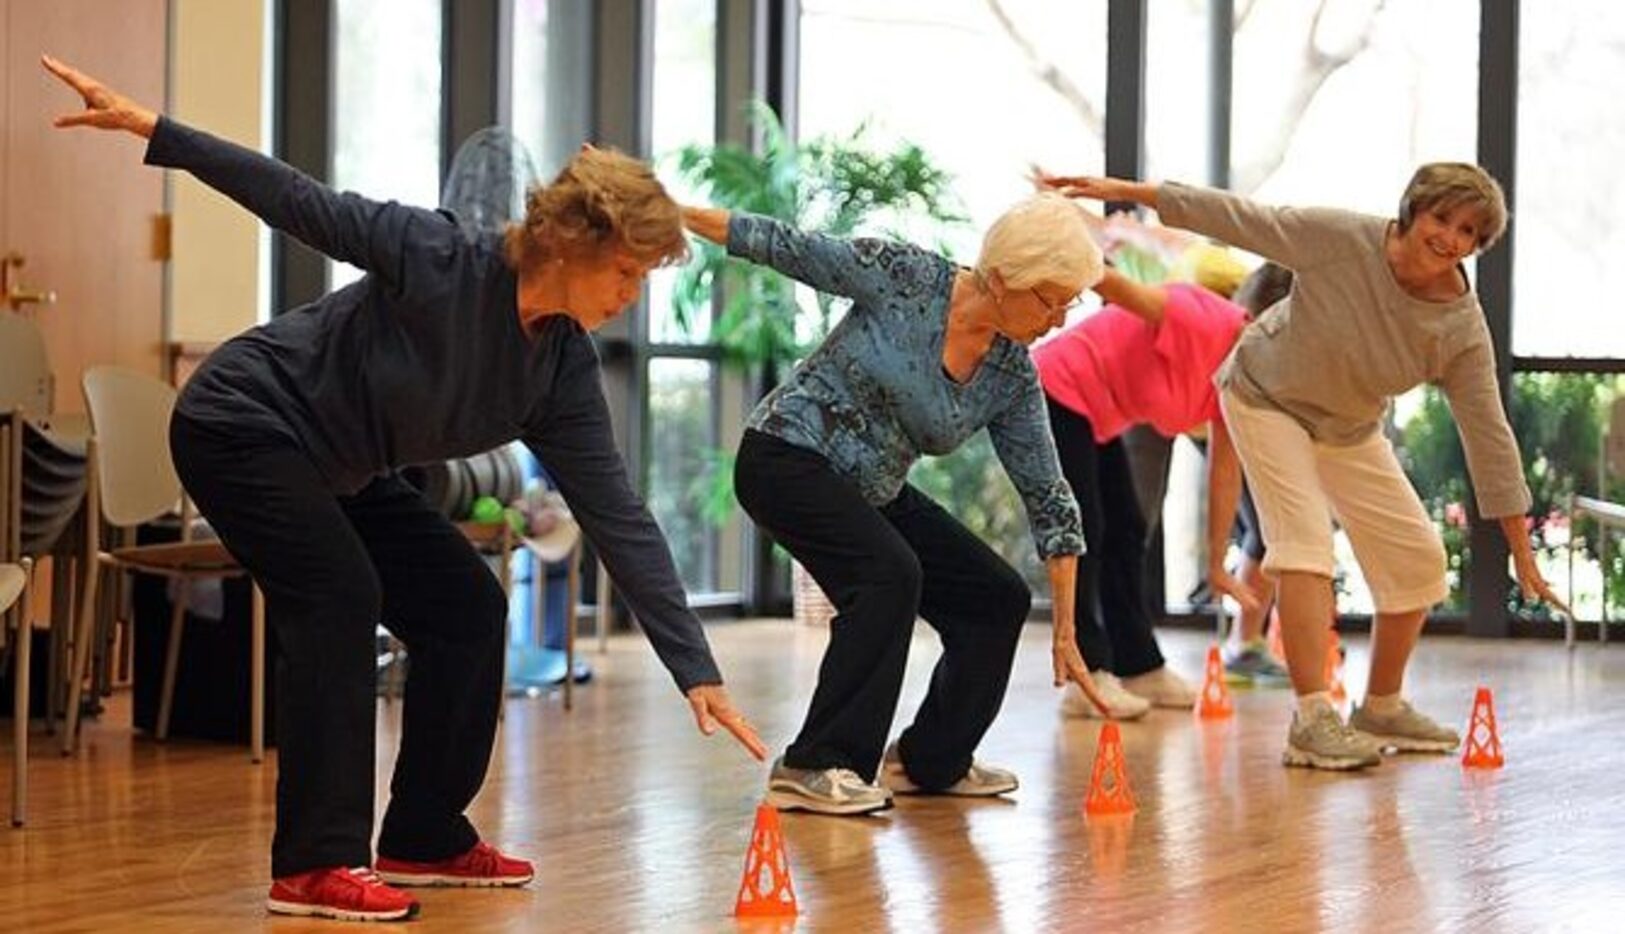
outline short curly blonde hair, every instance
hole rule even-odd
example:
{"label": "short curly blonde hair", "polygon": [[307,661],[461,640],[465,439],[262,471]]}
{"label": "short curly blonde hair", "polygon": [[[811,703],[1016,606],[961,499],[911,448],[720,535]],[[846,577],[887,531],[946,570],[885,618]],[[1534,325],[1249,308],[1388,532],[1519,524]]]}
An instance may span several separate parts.
{"label": "short curly blonde hair", "polygon": [[594,253],[608,246],[616,246],[650,267],[682,263],[690,254],[679,207],[646,163],[611,149],[583,148],[549,184],[532,187],[527,194],[524,220],[510,225],[505,233],[505,252],[510,265],[520,271],[548,257]]}
{"label": "short curly blonde hair", "polygon": [[1448,211],[1464,205],[1475,208],[1481,217],[1477,246],[1479,252],[1486,250],[1500,238],[1507,226],[1508,212],[1502,187],[1486,170],[1474,164],[1457,162],[1436,162],[1422,165],[1415,171],[1402,196],[1398,214],[1398,223],[1401,234],[1407,231],[1419,212],[1437,209]]}

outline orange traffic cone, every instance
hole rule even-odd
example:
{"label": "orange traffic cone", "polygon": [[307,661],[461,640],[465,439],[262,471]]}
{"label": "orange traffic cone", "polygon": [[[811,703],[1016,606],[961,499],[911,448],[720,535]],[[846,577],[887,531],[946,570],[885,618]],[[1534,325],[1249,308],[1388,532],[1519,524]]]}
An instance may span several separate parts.
{"label": "orange traffic cone", "polygon": [[1347,691],[1342,679],[1343,658],[1340,649],[1340,638],[1336,629],[1329,629],[1329,638],[1327,644],[1327,652],[1324,665],[1324,677],[1329,694],[1334,701],[1341,703],[1347,699]]}
{"label": "orange traffic cone", "polygon": [[1218,646],[1214,645],[1209,648],[1205,668],[1204,681],[1196,706],[1196,712],[1201,719],[1224,719],[1233,715],[1233,707],[1230,695],[1226,686],[1223,667]]}
{"label": "orange traffic cone", "polygon": [[791,882],[789,864],[785,851],[777,810],[763,803],[758,807],[734,914],[738,917],[753,918],[792,917],[798,915],[798,907]]}
{"label": "orange traffic cone", "polygon": [[1462,760],[1463,767],[1471,768],[1501,768],[1504,764],[1504,758],[1498,734],[1491,693],[1487,687],[1478,686],[1469,725],[1467,741]]}
{"label": "orange traffic cone", "polygon": [[1138,809],[1130,788],[1118,725],[1115,721],[1106,721],[1100,731],[1092,772],[1090,787],[1084,808],[1088,816],[1102,816],[1132,814]]}

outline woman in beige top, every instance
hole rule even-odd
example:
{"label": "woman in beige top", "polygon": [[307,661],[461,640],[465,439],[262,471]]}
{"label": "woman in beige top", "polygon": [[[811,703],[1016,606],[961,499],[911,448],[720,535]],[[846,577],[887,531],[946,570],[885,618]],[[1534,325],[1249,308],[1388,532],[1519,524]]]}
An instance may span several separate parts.
{"label": "woman in beige top", "polygon": [[[1490,334],[1461,262],[1494,244],[1506,227],[1506,208],[1499,184],[1476,165],[1437,162],[1420,167],[1403,193],[1395,220],[1333,209],[1265,206],[1216,190],[1094,177],[1048,177],[1045,184],[1070,196],[1137,203],[1157,209],[1163,221],[1259,253],[1297,273],[1291,292],[1246,330],[1220,374],[1221,402],[1259,511],[1268,552],[1264,570],[1278,581],[1283,641],[1298,702],[1284,757],[1285,764],[1337,770],[1378,764],[1381,750],[1449,752],[1459,744],[1459,735],[1413,709],[1401,696],[1404,672],[1429,608],[1448,594],[1443,544],[1379,425],[1393,397],[1425,381],[1438,386],[1448,399],[1463,441],[1481,515],[1500,519],[1524,593],[1561,606],[1537,569],[1523,521],[1531,499],[1499,393]],[[1327,649],[1326,621],[1333,613],[1333,517],[1345,528],[1377,605],[1367,697],[1345,724],[1329,700],[1322,663]]]}

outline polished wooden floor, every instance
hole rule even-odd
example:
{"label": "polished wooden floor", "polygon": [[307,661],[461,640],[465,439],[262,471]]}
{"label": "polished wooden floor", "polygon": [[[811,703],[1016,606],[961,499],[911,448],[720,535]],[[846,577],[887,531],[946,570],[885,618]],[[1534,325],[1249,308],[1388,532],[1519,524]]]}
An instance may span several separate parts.
{"label": "polished wooden floor", "polygon": [[[1418,705],[1465,725],[1476,683],[1493,688],[1508,762],[1500,772],[1465,773],[1456,757],[1409,757],[1355,776],[1289,771],[1277,764],[1289,708],[1285,692],[1238,692],[1236,718],[1215,724],[1167,711],[1122,728],[1139,814],[1128,821],[1086,821],[1081,812],[1099,725],[1061,718],[1048,678],[1047,628],[1028,629],[1006,706],[981,753],[1018,771],[1024,785],[1009,801],[905,800],[886,816],[860,819],[784,816],[802,930],[981,931],[1434,931],[1625,930],[1625,648],[1435,638],[1425,643],[1412,675]],[[417,931],[759,931],[730,917],[753,814],[766,773],[721,737],[703,740],[692,730],[685,707],[641,640],[615,639],[572,714],[551,698],[510,700],[486,788],[471,814],[488,838],[538,862],[539,879],[521,891],[425,891]],[[251,766],[243,749],[178,742],[163,747],[130,732],[124,698],[116,698],[102,722],[89,724],[81,756],[61,760],[36,731],[31,821],[24,830],[0,829],[0,931],[332,931],[336,923],[273,919],[264,914],[275,765]],[[713,626],[711,635],[737,696],[771,742],[782,745],[795,729],[822,647],[823,632],[772,621]],[[910,712],[921,694],[938,644],[922,627],[902,709]],[[1163,639],[1178,669],[1197,672],[1205,643],[1198,633],[1172,632]],[[380,796],[392,758],[399,708],[380,706]],[[1364,642],[1350,639],[1351,689],[1363,681]]]}

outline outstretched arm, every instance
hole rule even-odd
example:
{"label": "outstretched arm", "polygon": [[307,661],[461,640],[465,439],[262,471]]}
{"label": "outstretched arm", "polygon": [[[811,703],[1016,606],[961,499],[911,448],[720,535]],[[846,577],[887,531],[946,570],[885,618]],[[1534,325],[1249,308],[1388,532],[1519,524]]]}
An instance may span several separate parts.
{"label": "outstretched arm", "polygon": [[1512,556],[1516,575],[1523,596],[1529,600],[1541,600],[1572,618],[1573,614],[1569,606],[1558,597],[1537,567],[1523,513],[1511,516],[1500,517],[1498,521]]}
{"label": "outstretched arm", "polygon": [[699,207],[684,205],[681,210],[683,221],[688,230],[695,235],[718,245],[726,246],[728,235],[728,225],[731,214],[728,210],[709,207]]}
{"label": "outstretched arm", "polygon": [[268,224],[291,235],[330,258],[351,263],[400,287],[412,273],[432,270],[436,256],[460,237],[453,219],[439,212],[374,201],[349,192],[339,193],[278,160],[169,120],[111,89],[98,80],[50,56],[42,56],[42,65],[76,92],[85,104],[80,112],[61,115],[53,123],[60,128],[86,127],[129,132],[148,140],[146,163],[185,170],[207,185],[232,199]]}
{"label": "outstretched arm", "polygon": [[110,89],[95,79],[48,55],[41,55],[41,63],[49,71],[71,87],[82,98],[83,108],[80,112],[58,116],[52,123],[58,128],[85,127],[128,132],[144,138],[150,138],[156,126],[158,115],[153,111]]}
{"label": "outstretched arm", "polygon": [[1163,321],[1167,299],[1166,287],[1140,283],[1108,267],[1103,277],[1092,289],[1105,301],[1129,311],[1154,327]]}
{"label": "outstretched arm", "polygon": [[1239,505],[1242,483],[1242,470],[1236,450],[1223,420],[1217,418],[1210,421],[1208,463],[1208,580],[1210,589],[1215,595],[1228,594],[1240,603],[1244,612],[1255,612],[1259,606],[1258,596],[1226,570],[1224,559]]}
{"label": "outstretched arm", "polygon": [[774,269],[821,292],[864,300],[888,288],[900,277],[928,268],[929,262],[941,262],[906,244],[871,238],[850,239],[806,231],[770,217],[709,207],[683,206],[682,215],[685,226],[697,236],[725,247],[729,254]]}
{"label": "outstretched arm", "polygon": [[1095,176],[1060,176],[1036,173],[1033,180],[1044,188],[1072,198],[1084,198],[1109,202],[1127,202],[1157,209],[1160,185],[1156,183]]}

